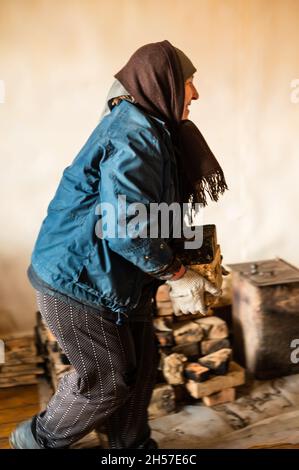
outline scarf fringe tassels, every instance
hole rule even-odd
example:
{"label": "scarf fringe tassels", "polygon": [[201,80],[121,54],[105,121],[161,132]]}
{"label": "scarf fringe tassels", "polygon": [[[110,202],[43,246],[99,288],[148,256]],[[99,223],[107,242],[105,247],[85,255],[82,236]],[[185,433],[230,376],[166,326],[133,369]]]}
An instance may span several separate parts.
{"label": "scarf fringe tassels", "polygon": [[195,183],[194,188],[195,189],[193,194],[191,194],[191,201],[193,208],[195,203],[199,203],[206,207],[207,203],[207,194],[210,196],[211,200],[217,202],[219,198],[228,188],[222,169],[219,169],[210,174],[203,177]]}

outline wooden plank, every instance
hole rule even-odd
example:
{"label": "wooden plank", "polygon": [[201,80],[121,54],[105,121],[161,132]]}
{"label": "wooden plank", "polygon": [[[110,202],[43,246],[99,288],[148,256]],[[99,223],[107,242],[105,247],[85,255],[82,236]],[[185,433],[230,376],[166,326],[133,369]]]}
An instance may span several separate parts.
{"label": "wooden plank", "polygon": [[[10,388],[0,389],[0,415],[2,410],[6,410],[11,408],[14,409],[20,408],[38,403],[39,397],[35,385],[34,387],[35,391],[29,394],[23,393],[22,388],[25,388],[20,386],[16,389],[17,391],[13,390]],[[9,392],[9,397],[8,395],[6,399],[2,397],[2,391]],[[20,392],[18,391],[20,388]],[[30,387],[32,386],[27,386]]]}
{"label": "wooden plank", "polygon": [[26,336],[18,337],[4,337],[3,339],[5,344],[5,348],[9,351],[10,350],[18,349],[19,350],[28,348],[30,349],[34,347],[34,338],[31,334]]}
{"label": "wooden plank", "polygon": [[3,437],[5,438],[0,438],[0,449],[10,449],[10,445],[7,437]]}
{"label": "wooden plank", "polygon": [[[3,403],[0,403],[0,415],[1,417],[2,413],[8,410],[13,410],[17,413],[19,408],[20,408],[37,405],[35,404],[38,403],[38,396],[36,397],[32,396],[31,398],[25,398],[20,395],[15,395],[8,399]],[[2,390],[12,390],[12,387],[10,388],[0,389]]]}
{"label": "wooden plank", "polygon": [[0,421],[1,425],[8,424],[16,421],[20,422],[27,419],[32,416],[37,412],[39,411],[39,406],[37,402],[36,404],[34,404],[26,405],[17,409],[15,408],[9,408],[5,410],[1,410],[0,415]]}
{"label": "wooden plank", "polygon": [[[10,434],[15,428],[19,423],[21,421],[17,421],[15,418],[15,421],[8,423],[0,424],[0,437],[1,439],[5,438],[7,439]],[[29,419],[29,416],[26,418]]]}
{"label": "wooden plank", "polygon": [[39,398],[38,387],[35,385],[31,385],[27,386],[21,386],[14,389],[0,389],[0,449],[6,449],[10,448],[8,438],[10,434],[20,422],[30,418],[38,412],[39,412]]}
{"label": "wooden plank", "polygon": [[186,383],[186,387],[190,394],[195,398],[201,398],[212,394],[220,391],[224,389],[234,387],[245,383],[245,373],[244,369],[235,362],[231,361],[227,375],[215,376],[204,382],[200,383],[190,380]]}
{"label": "wooden plank", "polygon": [[25,364],[27,365],[43,363],[44,361],[43,357],[39,356],[27,356],[29,357],[24,357],[20,358],[16,357],[13,359],[10,358],[9,361],[7,357],[4,365],[7,365],[12,366]]}
{"label": "wooden plank", "polygon": [[39,375],[44,373],[44,371],[42,368],[25,365],[23,364],[24,365],[12,366],[6,366],[0,369],[0,380],[3,378],[7,378],[11,377],[29,375]]}
{"label": "wooden plank", "polygon": [[26,360],[31,361],[35,359],[36,359],[37,355],[34,351],[30,351],[29,350],[25,351],[11,351],[8,353],[5,352],[5,363],[10,363],[10,361],[21,361],[22,363],[28,361]]}
{"label": "wooden plank", "polygon": [[19,396],[25,397],[27,398],[32,397],[36,397],[37,400],[38,398],[38,388],[34,385],[23,385],[25,386],[20,386],[13,391],[12,390],[4,389],[0,390],[0,404],[2,405],[8,399],[9,399],[15,394]]}
{"label": "wooden plank", "polygon": [[6,358],[9,358],[11,354],[12,355],[18,355],[23,356],[37,355],[37,353],[35,343],[33,338],[29,338],[23,337],[25,338],[9,339],[4,339],[5,349],[5,354]]}
{"label": "wooden plank", "polygon": [[1,376],[0,379],[0,388],[13,387],[18,385],[31,384],[36,384],[37,382],[37,377],[34,375],[22,375],[24,376],[5,378],[1,379]]}

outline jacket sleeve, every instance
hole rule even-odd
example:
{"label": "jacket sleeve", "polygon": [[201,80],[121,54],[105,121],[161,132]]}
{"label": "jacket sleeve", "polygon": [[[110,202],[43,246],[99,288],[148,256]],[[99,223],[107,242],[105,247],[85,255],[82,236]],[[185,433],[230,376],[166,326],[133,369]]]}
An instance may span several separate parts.
{"label": "jacket sleeve", "polygon": [[[163,191],[163,177],[164,157],[160,142],[147,128],[133,132],[124,139],[113,138],[109,142],[110,155],[103,159],[100,165],[100,204],[98,208],[98,225],[97,236],[106,240],[110,249],[117,253],[138,267],[143,271],[160,279],[168,279],[181,268],[181,262],[174,255],[166,240],[160,236],[161,228],[157,218],[149,218],[152,203],[160,204]],[[150,228],[156,223],[157,237],[151,237]]]}

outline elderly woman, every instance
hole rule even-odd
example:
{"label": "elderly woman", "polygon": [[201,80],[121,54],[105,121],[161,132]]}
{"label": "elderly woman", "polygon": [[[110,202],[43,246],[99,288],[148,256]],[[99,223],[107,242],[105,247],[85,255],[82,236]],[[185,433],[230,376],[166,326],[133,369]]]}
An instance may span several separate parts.
{"label": "elderly woman", "polygon": [[[192,79],[196,69],[183,52],[166,40],[143,46],[136,51],[125,66],[116,75],[101,120],[71,165],[66,168],[42,226],[34,248],[28,274],[31,282],[37,293],[38,306],[43,318],[73,366],[73,371],[62,377],[57,390],[44,411],[18,426],[11,436],[10,441],[13,448],[66,448],[93,429],[106,429],[110,448],[156,448],[156,443],[151,437],[147,411],[155,381],[158,357],[152,322],[152,299],[159,283],[167,281],[172,288],[174,305],[177,311],[195,313],[200,311],[204,314],[203,295],[205,289],[217,296],[218,290],[189,267],[184,267],[172,248],[171,237],[114,236],[102,226],[95,230],[104,213],[98,208],[101,203],[109,203],[128,224],[129,218],[125,210],[130,203],[142,203],[147,207],[152,203],[166,203],[194,201],[206,205],[206,191],[214,201],[226,188],[223,172],[196,126],[188,120],[189,106],[199,96]],[[123,205],[119,205],[119,195],[126,199]]]}

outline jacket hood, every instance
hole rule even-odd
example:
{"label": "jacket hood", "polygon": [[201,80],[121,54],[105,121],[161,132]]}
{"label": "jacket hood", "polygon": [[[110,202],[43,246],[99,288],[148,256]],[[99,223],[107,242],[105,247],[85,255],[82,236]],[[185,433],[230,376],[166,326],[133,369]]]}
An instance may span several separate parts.
{"label": "jacket hood", "polygon": [[121,96],[127,95],[127,96],[131,95],[129,93],[124,86],[120,83],[118,79],[114,79],[114,80],[108,92],[107,96],[105,100],[105,104],[100,117],[100,120],[110,113],[112,107],[111,103],[113,99],[118,97]]}

